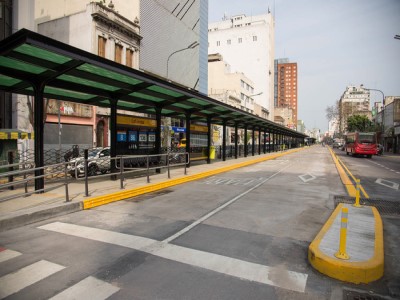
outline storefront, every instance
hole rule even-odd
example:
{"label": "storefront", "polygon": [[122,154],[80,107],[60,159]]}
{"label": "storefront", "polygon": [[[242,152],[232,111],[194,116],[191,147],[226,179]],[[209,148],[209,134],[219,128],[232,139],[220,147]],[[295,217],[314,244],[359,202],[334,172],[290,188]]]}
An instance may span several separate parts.
{"label": "storefront", "polygon": [[148,118],[144,118],[140,117],[123,115],[117,115],[117,155],[128,155],[151,154],[154,152],[155,146],[155,136],[156,120]]}

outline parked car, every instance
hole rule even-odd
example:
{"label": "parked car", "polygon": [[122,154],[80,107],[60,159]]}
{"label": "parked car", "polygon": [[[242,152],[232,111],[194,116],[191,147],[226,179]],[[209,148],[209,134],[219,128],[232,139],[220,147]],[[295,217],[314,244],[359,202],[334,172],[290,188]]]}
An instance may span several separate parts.
{"label": "parked car", "polygon": [[[93,148],[88,151],[88,168],[87,170],[88,176],[94,176],[99,172],[103,174],[107,173],[110,169],[110,147],[104,148]],[[77,157],[69,161],[68,170],[69,174],[74,177],[79,176],[84,174],[84,157]]]}
{"label": "parked car", "polygon": [[334,142],[332,146],[332,148],[338,148],[338,149],[342,147],[343,145],[343,143],[339,142]]}

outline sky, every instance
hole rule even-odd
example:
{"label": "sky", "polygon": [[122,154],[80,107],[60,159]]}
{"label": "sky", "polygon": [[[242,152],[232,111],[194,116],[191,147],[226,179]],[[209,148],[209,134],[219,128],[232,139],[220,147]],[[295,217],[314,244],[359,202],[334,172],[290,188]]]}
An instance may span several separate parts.
{"label": "sky", "polygon": [[[245,0],[209,0],[209,22],[220,21],[224,15],[231,16],[239,14],[252,15],[264,14],[270,9],[274,16],[275,22],[275,58],[289,58],[291,62],[297,62],[298,68],[298,118],[304,121],[307,129],[318,128],[324,133],[328,128],[328,121],[326,117],[326,108],[335,104],[343,94],[347,86],[353,85],[382,90],[385,96],[400,96],[400,39],[394,39],[394,35],[400,35],[400,0]],[[371,91],[371,103],[382,101],[382,93]]]}

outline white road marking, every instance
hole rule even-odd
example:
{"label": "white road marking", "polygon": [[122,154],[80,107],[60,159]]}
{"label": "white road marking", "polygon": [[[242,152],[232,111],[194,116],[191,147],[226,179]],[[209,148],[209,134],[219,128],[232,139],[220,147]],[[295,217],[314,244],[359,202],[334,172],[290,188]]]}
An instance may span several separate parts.
{"label": "white road marking", "polygon": [[391,181],[380,178],[378,178],[375,182],[381,185],[388,187],[392,189],[397,190],[399,189],[399,184]]}
{"label": "white road marking", "polygon": [[0,263],[16,257],[20,255],[21,255],[21,253],[13,250],[8,249],[4,249],[6,250],[0,251]]}
{"label": "white road marking", "polygon": [[183,263],[243,279],[299,292],[304,292],[308,275],[303,273],[300,273],[248,262],[220,255],[192,249],[170,244],[151,239],[115,232],[71,224],[57,222],[38,227],[42,229],[57,232],[107,243],[126,247],[151,254],[160,257],[178,262]]}
{"label": "white road marking", "polygon": [[298,176],[302,181],[306,183],[306,182],[316,179],[317,177],[311,174],[307,173],[307,174],[300,175]]}
{"label": "white road marking", "polygon": [[227,178],[217,177],[213,176],[200,183],[208,184],[223,185],[245,186],[248,185],[255,184],[260,181],[264,179],[265,178],[260,178],[256,179],[252,178]]}
{"label": "white road marking", "polygon": [[95,278],[90,276],[81,281],[53,297],[48,300],[80,299],[95,299],[97,300],[106,299],[121,289],[101,280]]}
{"label": "white road marking", "polygon": [[285,164],[289,162],[289,160],[283,160],[273,159],[275,160],[270,160],[253,165],[252,166],[243,168],[236,172],[245,173],[252,173],[256,172],[265,171],[265,167],[269,167],[278,165],[283,164]]}
{"label": "white road marking", "polygon": [[242,197],[260,186],[266,182],[280,173],[287,168],[291,166],[292,165],[288,165],[286,166],[285,166],[277,172],[268,177],[264,179],[256,185],[252,187],[246,191],[238,195],[232,199],[226,202],[209,213],[205,215],[199,219],[188,226],[184,228],[170,237],[164,240],[163,242],[170,242],[185,233],[192,229],[194,227],[203,222],[207,219],[211,217],[223,209],[236,201]]}
{"label": "white road marking", "polygon": [[65,268],[65,267],[60,265],[43,260],[42,260],[21,269],[13,273],[4,276],[0,278],[0,299],[4,298],[17,292]]}

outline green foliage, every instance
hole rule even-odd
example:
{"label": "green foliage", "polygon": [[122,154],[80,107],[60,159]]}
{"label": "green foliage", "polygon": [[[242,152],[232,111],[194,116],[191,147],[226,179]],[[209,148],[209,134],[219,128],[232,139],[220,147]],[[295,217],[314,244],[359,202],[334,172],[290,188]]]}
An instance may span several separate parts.
{"label": "green foliage", "polygon": [[351,115],[347,120],[347,128],[348,132],[352,132],[356,131],[361,132],[371,132],[375,131],[375,127],[373,123],[370,121],[366,115]]}

